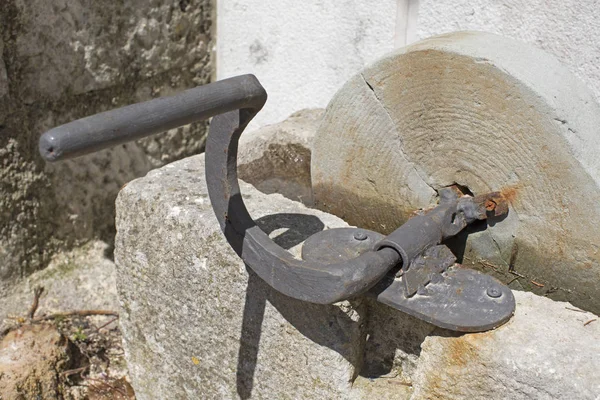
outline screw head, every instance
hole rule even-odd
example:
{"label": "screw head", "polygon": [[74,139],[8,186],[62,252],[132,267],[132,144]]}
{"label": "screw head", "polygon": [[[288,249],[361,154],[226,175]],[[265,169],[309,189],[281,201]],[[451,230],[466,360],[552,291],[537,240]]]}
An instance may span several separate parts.
{"label": "screw head", "polygon": [[360,241],[366,240],[368,237],[368,236],[365,232],[361,231],[356,231],[353,236],[355,240],[359,240]]}
{"label": "screw head", "polygon": [[488,288],[486,293],[489,297],[494,298],[499,298],[502,294],[501,290],[495,287],[490,287],[492,288]]}

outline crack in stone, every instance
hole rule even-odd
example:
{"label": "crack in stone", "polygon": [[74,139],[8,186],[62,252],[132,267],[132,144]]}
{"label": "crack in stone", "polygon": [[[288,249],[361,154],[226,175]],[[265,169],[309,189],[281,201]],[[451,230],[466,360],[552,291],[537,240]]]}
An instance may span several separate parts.
{"label": "crack in stone", "polygon": [[[432,189],[435,194],[431,198],[437,196],[437,189],[426,180],[419,171],[416,166],[414,162],[411,161],[404,151],[402,144],[402,140],[400,139],[401,144],[398,148],[402,157],[412,168],[416,174],[421,180],[425,184]],[[360,75],[363,80],[372,92],[374,97],[380,105],[388,117],[390,121],[398,133],[396,126],[393,119],[386,108],[381,100],[378,96],[374,88],[367,80],[361,71]],[[397,137],[400,138],[400,135]]]}
{"label": "crack in stone", "polygon": [[494,237],[494,235],[490,232],[488,232],[489,235],[491,239],[496,247],[498,252],[499,258],[507,267],[509,267],[508,262],[507,264],[503,257],[500,245]]}

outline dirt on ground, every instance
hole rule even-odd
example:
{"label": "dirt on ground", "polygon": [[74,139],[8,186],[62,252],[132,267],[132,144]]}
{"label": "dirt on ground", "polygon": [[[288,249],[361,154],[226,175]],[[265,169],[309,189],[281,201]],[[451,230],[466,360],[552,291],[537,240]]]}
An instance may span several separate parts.
{"label": "dirt on ground", "polygon": [[104,399],[127,400],[136,399],[128,379],[122,346],[117,313],[107,310],[81,310],[35,316],[35,299],[27,316],[13,319],[14,323],[0,335],[0,400],[56,399],[61,400],[97,400]]}

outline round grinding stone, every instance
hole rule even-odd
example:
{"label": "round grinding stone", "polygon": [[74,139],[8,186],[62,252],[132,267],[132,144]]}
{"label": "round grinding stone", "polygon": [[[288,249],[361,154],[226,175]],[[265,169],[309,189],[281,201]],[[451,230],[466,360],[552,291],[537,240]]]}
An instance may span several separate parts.
{"label": "round grinding stone", "polygon": [[589,90],[553,57],[531,46],[495,35],[476,32],[458,32],[425,40],[388,55],[349,80],[331,100],[313,146],[311,176],[317,207],[343,218],[350,224],[384,233],[392,232],[417,209],[430,207],[436,203],[437,189],[457,183],[475,195],[500,190],[511,204],[508,217],[470,234],[466,242],[453,247],[463,264],[481,269],[511,284],[510,288],[530,290],[600,313],[600,108]]}

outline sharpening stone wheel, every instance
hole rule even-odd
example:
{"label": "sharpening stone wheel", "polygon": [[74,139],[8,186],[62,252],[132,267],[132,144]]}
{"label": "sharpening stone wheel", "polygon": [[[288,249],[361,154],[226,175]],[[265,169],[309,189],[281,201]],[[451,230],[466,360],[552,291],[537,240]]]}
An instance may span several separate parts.
{"label": "sharpening stone wheel", "polygon": [[471,233],[465,243],[455,243],[453,247],[465,265],[481,269],[511,284],[510,288],[531,290],[600,314],[600,108],[591,92],[553,57],[531,46],[495,35],[475,32],[458,32],[425,40],[388,55],[349,80],[331,100],[313,146],[311,173],[317,207],[344,218],[348,223],[386,234],[398,227],[417,209],[431,207],[436,203],[437,189],[457,183],[475,195],[500,190],[510,202],[510,212],[505,220]]}

